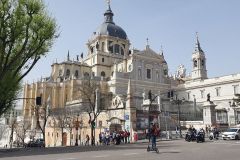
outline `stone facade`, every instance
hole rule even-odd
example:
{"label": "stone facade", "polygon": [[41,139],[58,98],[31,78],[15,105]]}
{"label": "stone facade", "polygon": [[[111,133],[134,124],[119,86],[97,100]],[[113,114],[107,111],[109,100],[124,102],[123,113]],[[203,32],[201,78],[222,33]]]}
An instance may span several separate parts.
{"label": "stone facade", "polygon": [[[183,65],[180,65],[176,77],[168,76],[168,65],[164,58],[163,52],[157,53],[151,49],[148,43],[144,50],[130,49],[130,42],[124,30],[113,22],[113,13],[110,6],[104,14],[105,18],[104,22],[90,38],[87,43],[88,50],[85,57],[82,55],[74,60],[70,58],[70,53],[68,52],[66,61],[53,63],[50,76],[32,84],[25,84],[24,91],[24,97],[29,99],[24,99],[23,104],[23,114],[25,119],[32,119],[32,129],[36,128],[35,97],[41,97],[42,102],[41,106],[47,110],[53,110],[57,108],[68,108],[74,112],[70,115],[72,118],[68,126],[59,127],[60,120],[56,120],[50,111],[45,131],[46,146],[73,145],[76,143],[80,144],[86,141],[86,135],[90,135],[90,127],[88,114],[81,111],[85,103],[83,96],[79,89],[83,83],[84,80],[89,79],[98,83],[100,87],[99,94],[96,98],[101,111],[100,115],[96,118],[96,130],[95,137],[98,142],[98,134],[103,131],[122,130],[130,130],[132,142],[134,133],[143,132],[148,127],[149,121],[158,123],[164,127],[166,123],[173,123],[170,126],[174,127],[179,124],[177,121],[185,121],[177,116],[178,108],[171,100],[178,96],[178,100],[183,98],[192,103],[185,108],[186,112],[190,110],[195,112],[198,108],[199,112],[203,113],[203,103],[206,102],[206,96],[209,92],[216,107],[216,123],[227,123],[232,124],[233,109],[229,105],[229,101],[233,99],[234,94],[239,93],[240,75],[238,74],[208,79],[207,77],[206,60],[205,54],[201,48],[198,36],[197,39],[195,49],[192,55],[192,59],[193,67],[191,76],[186,77],[186,70]],[[150,102],[148,98],[148,93],[150,89],[153,94],[154,101]],[[100,98],[104,94],[112,96],[104,100],[104,104]],[[156,109],[149,111],[149,106]],[[200,120],[203,126],[203,117],[201,117]],[[161,116],[163,109],[165,114]],[[161,121],[162,116],[165,120]],[[227,118],[223,116],[226,113]],[[189,120],[185,119],[186,123]]]}

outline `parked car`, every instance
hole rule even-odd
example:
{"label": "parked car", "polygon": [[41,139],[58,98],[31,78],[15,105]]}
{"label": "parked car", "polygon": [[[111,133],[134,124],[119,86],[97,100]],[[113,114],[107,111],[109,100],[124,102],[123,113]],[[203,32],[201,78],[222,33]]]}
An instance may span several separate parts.
{"label": "parked car", "polygon": [[223,132],[222,135],[223,140],[230,139],[232,139],[239,140],[240,136],[240,128],[230,128],[228,129],[226,130],[228,131]]}
{"label": "parked car", "polygon": [[30,141],[27,145],[27,147],[45,147],[45,143],[43,139],[37,139],[34,141]]}

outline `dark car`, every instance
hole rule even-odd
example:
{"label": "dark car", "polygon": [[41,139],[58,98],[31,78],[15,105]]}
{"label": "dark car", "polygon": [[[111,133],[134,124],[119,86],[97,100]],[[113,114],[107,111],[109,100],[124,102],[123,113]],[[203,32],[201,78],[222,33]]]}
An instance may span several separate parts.
{"label": "dark car", "polygon": [[31,141],[26,145],[29,147],[45,147],[45,143],[43,139],[36,139],[35,141]]}

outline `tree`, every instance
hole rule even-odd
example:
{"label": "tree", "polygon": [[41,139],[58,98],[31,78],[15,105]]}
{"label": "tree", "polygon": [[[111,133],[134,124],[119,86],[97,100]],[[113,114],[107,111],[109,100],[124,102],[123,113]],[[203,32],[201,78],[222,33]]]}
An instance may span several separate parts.
{"label": "tree", "polygon": [[[83,101],[83,110],[88,113],[89,119],[89,123],[91,127],[91,145],[95,145],[95,132],[96,120],[104,106],[102,102],[99,100],[103,99],[102,96],[106,95],[107,87],[107,85],[93,79],[87,78],[89,79],[86,79],[82,80],[82,84],[80,85],[79,89],[82,101]],[[101,106],[99,105],[102,104]],[[105,89],[105,93],[104,91]]]}
{"label": "tree", "polygon": [[0,140],[4,137],[7,131],[7,127],[8,128],[6,125],[0,124]]}
{"label": "tree", "polygon": [[49,115],[48,111],[48,107],[46,106],[38,107],[40,106],[35,107],[34,105],[35,109],[36,121],[37,125],[37,129],[40,129],[43,135],[43,139],[45,143],[45,129]]}
{"label": "tree", "polygon": [[41,57],[45,56],[52,46],[53,42],[58,36],[56,32],[57,26],[55,20],[47,14],[44,4],[42,0],[1,0],[0,3],[0,89],[0,116],[4,113],[11,107],[13,102],[16,98],[16,94],[19,90],[20,82],[31,70],[39,60]]}
{"label": "tree", "polygon": [[30,129],[31,125],[28,120],[24,120],[22,121],[17,123],[17,125],[15,127],[17,138],[19,138],[21,141],[22,146],[26,145],[25,144],[25,141],[27,130]]}
{"label": "tree", "polygon": [[[69,110],[65,107],[63,108],[56,108],[51,111],[51,116],[55,117],[54,118],[58,123],[57,122],[58,126],[56,127],[59,127],[61,131],[61,144],[63,147],[64,143],[63,145],[64,140],[62,139],[64,139],[63,132],[64,134],[64,129],[66,129],[70,127],[71,127],[71,121],[72,123],[71,118],[71,114],[70,110]],[[72,127],[70,130],[71,133]]]}

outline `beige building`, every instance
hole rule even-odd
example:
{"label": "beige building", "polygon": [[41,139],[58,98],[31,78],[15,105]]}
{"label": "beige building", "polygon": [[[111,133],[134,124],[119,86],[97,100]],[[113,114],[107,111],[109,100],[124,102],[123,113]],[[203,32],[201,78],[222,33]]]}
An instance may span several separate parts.
{"label": "beige building", "polygon": [[[100,132],[126,130],[130,131],[131,135],[131,140],[134,141],[134,135],[136,132],[140,136],[148,128],[150,123],[158,123],[162,129],[167,130],[171,129],[174,130],[177,125],[195,124],[186,122],[190,121],[194,121],[200,126],[204,126],[203,117],[203,105],[207,99],[206,94],[211,93],[211,100],[216,106],[214,109],[216,113],[216,123],[220,124],[229,125],[237,123],[240,119],[240,114],[237,108],[232,107],[232,99],[236,93],[239,93],[240,78],[239,74],[208,79],[207,73],[206,56],[200,46],[200,43],[197,36],[195,49],[192,55],[192,60],[193,68],[190,76],[186,76],[186,70],[183,65],[180,65],[175,76],[168,76],[168,65],[164,58],[163,51],[157,53],[151,49],[148,42],[143,50],[131,49],[129,40],[126,33],[121,27],[117,26],[113,20],[113,13],[109,5],[104,14],[104,21],[93,34],[87,42],[87,51],[86,56],[78,56],[74,59],[70,57],[70,53],[67,54],[67,60],[60,63],[56,62],[52,64],[52,68],[51,75],[35,83],[25,85],[24,90],[24,98],[31,98],[23,100],[23,114],[26,119],[31,119],[32,129],[39,129],[37,125],[37,118],[40,119],[40,124],[44,127],[44,114],[47,119],[45,130],[45,138],[46,146],[72,145],[85,143],[87,135],[91,135],[91,125],[89,115],[99,114],[95,121],[95,140],[98,141],[98,135]],[[97,88],[91,97],[94,108],[93,112],[89,113],[90,104],[82,90],[87,80],[96,83]],[[173,97],[180,99],[184,98],[188,103],[182,103],[181,107],[176,104]],[[36,105],[35,100],[36,97],[41,97],[41,105]],[[41,114],[40,118],[38,118],[36,110],[40,106]],[[149,100],[149,90],[153,94],[150,102]],[[54,113],[58,109],[63,112]],[[149,105],[151,108],[149,112]]]}
{"label": "beige building", "polygon": [[[79,144],[86,141],[86,134],[90,135],[90,127],[88,114],[82,112],[82,108],[86,107],[86,103],[80,91],[81,86],[84,80],[89,79],[99,84],[99,101],[96,95],[96,100],[100,104],[95,106],[102,111],[96,120],[96,141],[98,141],[98,134],[100,131],[129,130],[131,134],[131,141],[135,133],[139,130],[143,131],[149,126],[147,111],[143,104],[146,99],[149,90],[156,95],[160,92],[166,92],[169,88],[168,66],[164,58],[163,52],[157,53],[151,49],[148,43],[143,51],[130,49],[130,42],[125,31],[114,23],[113,18],[113,14],[110,5],[104,14],[105,20],[94,33],[88,41],[87,45],[88,51],[85,59],[82,55],[74,60],[70,58],[70,54],[67,55],[67,61],[52,64],[52,71],[50,77],[44,78],[35,83],[25,85],[24,90],[24,97],[29,98],[41,97],[42,103],[43,113],[49,115],[45,130],[46,146],[54,146],[59,145],[63,142],[64,145],[73,145],[77,142]],[[34,99],[26,99],[23,103],[24,117],[32,119],[32,128],[36,128],[36,107]],[[68,121],[72,122],[61,127],[61,121],[51,114],[51,110],[56,108],[68,108],[72,113],[68,115]],[[150,116],[151,121],[156,121],[157,117],[156,112]],[[111,95],[106,98],[101,95]],[[157,105],[157,100],[151,104]],[[40,121],[43,125],[44,118]],[[159,110],[158,106],[155,110]]]}

